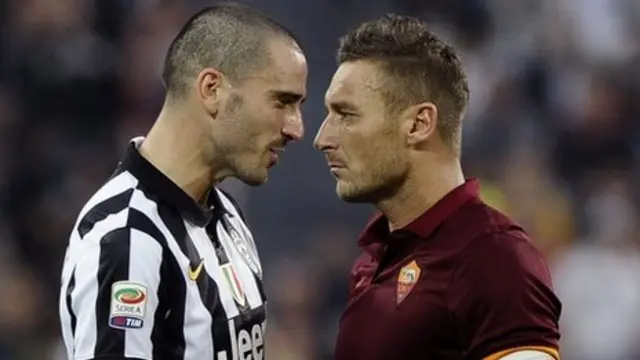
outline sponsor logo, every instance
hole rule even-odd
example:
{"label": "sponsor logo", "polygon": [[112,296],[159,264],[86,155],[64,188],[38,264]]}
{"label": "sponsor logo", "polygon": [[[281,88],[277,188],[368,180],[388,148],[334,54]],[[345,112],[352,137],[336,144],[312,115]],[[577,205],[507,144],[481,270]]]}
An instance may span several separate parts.
{"label": "sponsor logo", "polygon": [[421,271],[415,260],[400,269],[397,280],[397,304],[400,304],[409,294],[413,289],[419,278]]}
{"label": "sponsor logo", "polygon": [[109,322],[110,327],[118,329],[137,329],[142,328],[144,324],[145,308],[147,300],[147,289],[144,285],[127,281],[115,282],[112,286]]}
{"label": "sponsor logo", "polygon": [[228,319],[229,334],[231,335],[231,349],[218,352],[216,360],[264,360],[264,338],[266,323],[265,321],[260,324],[255,324],[249,329],[244,329],[236,330],[234,319]]}
{"label": "sponsor logo", "polygon": [[188,270],[188,274],[189,278],[193,281],[196,281],[198,278],[199,277],[204,265],[204,259],[201,259],[200,262],[194,270],[192,267],[189,267]]}

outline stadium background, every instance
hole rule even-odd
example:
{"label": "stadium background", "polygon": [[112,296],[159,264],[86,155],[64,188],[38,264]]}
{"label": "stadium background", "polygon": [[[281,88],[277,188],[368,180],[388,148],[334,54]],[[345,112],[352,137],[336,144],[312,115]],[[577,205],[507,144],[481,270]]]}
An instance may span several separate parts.
{"label": "stadium background", "polygon": [[[638,204],[640,81],[640,2],[632,0],[387,0],[245,0],[274,16],[300,36],[310,65],[309,99],[305,107],[306,140],[292,146],[266,186],[252,190],[231,181],[223,185],[239,198],[256,235],[265,267],[271,308],[268,337],[268,360],[329,359],[340,311],[344,305],[347,271],[356,254],[355,237],[372,211],[367,206],[343,205],[334,197],[334,182],[311,142],[324,115],[322,97],[335,66],[333,58],[338,36],[358,22],[392,11],[418,15],[432,22],[435,31],[460,47],[470,80],[472,100],[465,122],[464,161],[467,174],[482,178],[484,197],[525,225],[552,265],[558,292],[563,301],[563,352],[567,360],[640,360],[640,272]],[[3,0],[0,9],[0,360],[63,360],[58,328],[56,298],[62,256],[70,228],[80,207],[112,171],[128,139],[146,132],[154,119],[164,95],[158,76],[166,46],[193,7],[207,3],[200,1],[105,0]]]}

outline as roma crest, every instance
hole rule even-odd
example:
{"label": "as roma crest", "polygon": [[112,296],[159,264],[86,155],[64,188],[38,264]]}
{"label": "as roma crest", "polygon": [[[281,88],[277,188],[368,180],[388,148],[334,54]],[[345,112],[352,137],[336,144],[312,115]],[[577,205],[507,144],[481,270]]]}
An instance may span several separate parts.
{"label": "as roma crest", "polygon": [[400,304],[408,295],[413,289],[418,280],[421,273],[421,270],[415,260],[400,269],[397,281],[397,304]]}

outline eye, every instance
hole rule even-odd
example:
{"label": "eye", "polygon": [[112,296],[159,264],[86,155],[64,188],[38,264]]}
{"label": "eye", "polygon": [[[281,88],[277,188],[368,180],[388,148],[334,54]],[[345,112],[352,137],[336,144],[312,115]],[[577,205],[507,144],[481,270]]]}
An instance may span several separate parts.
{"label": "eye", "polygon": [[297,101],[293,100],[284,100],[280,99],[275,101],[275,107],[279,109],[290,109],[295,107],[297,103]]}
{"label": "eye", "polygon": [[343,121],[351,119],[355,117],[356,115],[350,112],[348,112],[341,110],[336,110],[335,112],[336,116],[338,119]]}

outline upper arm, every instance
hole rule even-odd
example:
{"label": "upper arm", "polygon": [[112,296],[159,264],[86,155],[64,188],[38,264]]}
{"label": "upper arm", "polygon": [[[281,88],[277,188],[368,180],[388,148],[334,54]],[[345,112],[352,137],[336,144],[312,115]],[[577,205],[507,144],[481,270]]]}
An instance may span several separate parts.
{"label": "upper arm", "polygon": [[512,349],[538,348],[551,353],[556,352],[559,335],[558,324],[560,313],[560,303],[553,292],[549,272],[545,262],[540,254],[527,239],[520,235],[504,234],[492,234],[475,240],[461,253],[448,295],[450,310],[459,330],[460,343],[467,351],[469,358],[484,358]]}
{"label": "upper arm", "polygon": [[158,240],[139,230],[128,228],[119,228],[109,232],[99,239],[85,238],[81,240],[82,254],[78,259],[73,274],[74,285],[67,298],[76,323],[73,331],[74,359],[104,358],[127,359],[132,358],[151,359],[153,351],[151,336],[154,325],[155,311],[159,304],[158,289],[160,285],[163,249]]}

